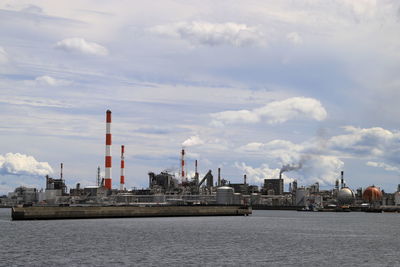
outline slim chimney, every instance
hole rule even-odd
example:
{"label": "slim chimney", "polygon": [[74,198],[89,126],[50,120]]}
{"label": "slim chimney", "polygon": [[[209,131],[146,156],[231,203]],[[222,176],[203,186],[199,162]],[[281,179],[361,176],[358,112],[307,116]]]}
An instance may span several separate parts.
{"label": "slim chimney", "polygon": [[185,161],[184,154],[185,156],[185,151],[183,148],[181,151],[181,174],[182,182],[184,181],[186,177],[185,168]]}
{"label": "slim chimney", "polygon": [[120,189],[121,191],[124,190],[125,184],[125,179],[124,179],[125,177],[124,164],[125,166],[124,161],[124,145],[121,145],[121,167],[120,184]]}
{"label": "slim chimney", "polygon": [[100,186],[101,185],[100,172],[100,166],[98,166],[97,171],[97,186]]}
{"label": "slim chimney", "polygon": [[341,188],[345,187],[344,186],[344,173],[345,172],[341,171]]}
{"label": "slim chimney", "polygon": [[60,178],[62,181],[63,177],[63,163],[61,163],[60,174]]}
{"label": "slim chimney", "polygon": [[244,174],[244,185],[248,184],[247,183],[247,176],[248,175]]}
{"label": "slim chimney", "polygon": [[217,186],[220,187],[221,185],[221,168],[218,168],[218,181]]}
{"label": "slim chimney", "polygon": [[107,109],[106,114],[106,142],[105,163],[105,187],[110,190],[112,189],[112,183],[111,172],[112,164],[111,147],[112,143],[111,126],[111,111]]}
{"label": "slim chimney", "polygon": [[197,186],[199,182],[198,164],[198,162],[199,161],[195,160],[195,182]]}

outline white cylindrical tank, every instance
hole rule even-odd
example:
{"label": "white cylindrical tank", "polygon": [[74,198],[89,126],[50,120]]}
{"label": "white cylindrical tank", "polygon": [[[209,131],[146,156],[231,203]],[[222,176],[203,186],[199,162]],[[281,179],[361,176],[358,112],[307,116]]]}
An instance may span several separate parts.
{"label": "white cylindrical tank", "polygon": [[260,204],[260,194],[256,193],[252,193],[250,197],[251,199],[251,204],[253,205]]}
{"label": "white cylindrical tank", "polygon": [[242,203],[241,204],[242,197],[241,193],[234,193],[233,198],[233,204],[237,205],[241,205]]}
{"label": "white cylindrical tank", "polygon": [[296,205],[298,206],[302,206],[306,205],[306,204],[308,200],[308,190],[305,189],[307,188],[301,187],[296,189]]}
{"label": "white cylindrical tank", "polygon": [[234,190],[232,187],[224,186],[222,187],[218,187],[217,190],[216,198],[217,204],[222,205],[229,205],[233,204],[234,196]]}
{"label": "white cylindrical tank", "polygon": [[394,193],[394,199],[395,205],[400,205],[400,192],[398,191]]}

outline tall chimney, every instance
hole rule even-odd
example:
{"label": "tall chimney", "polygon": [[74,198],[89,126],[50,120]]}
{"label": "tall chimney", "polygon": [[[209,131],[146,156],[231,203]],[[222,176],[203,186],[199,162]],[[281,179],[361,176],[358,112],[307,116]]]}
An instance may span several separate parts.
{"label": "tall chimney", "polygon": [[345,172],[341,171],[341,188],[345,187],[344,186],[344,173]]}
{"label": "tall chimney", "polygon": [[106,142],[105,163],[105,187],[111,191],[112,185],[111,170],[112,164],[111,147],[112,143],[111,126],[111,111],[107,109],[106,114]]}
{"label": "tall chimney", "polygon": [[125,166],[124,161],[124,145],[121,145],[121,167],[120,184],[120,189],[121,191],[124,190],[125,184],[125,179],[124,179],[125,177],[124,164]]}
{"label": "tall chimney", "polygon": [[60,174],[60,178],[62,181],[63,177],[63,163],[61,163]]}
{"label": "tall chimney", "polygon": [[97,186],[101,186],[100,171],[100,166],[98,166],[97,171]]}
{"label": "tall chimney", "polygon": [[198,162],[199,161],[195,160],[195,182],[197,186],[199,182],[198,164]]}
{"label": "tall chimney", "polygon": [[244,174],[244,185],[248,184],[247,183],[247,176],[248,175]]}
{"label": "tall chimney", "polygon": [[220,187],[221,185],[221,168],[218,168],[218,179],[217,186]]}
{"label": "tall chimney", "polygon": [[185,151],[183,148],[181,151],[181,174],[182,182],[184,181],[186,177],[185,168],[185,158],[184,160]]}

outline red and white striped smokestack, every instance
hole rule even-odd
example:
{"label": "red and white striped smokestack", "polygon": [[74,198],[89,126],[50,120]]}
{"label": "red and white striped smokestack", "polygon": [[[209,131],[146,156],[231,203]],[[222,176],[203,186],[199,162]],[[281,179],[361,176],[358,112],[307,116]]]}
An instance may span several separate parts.
{"label": "red and white striped smokestack", "polygon": [[124,179],[125,177],[124,164],[125,166],[124,161],[124,145],[121,145],[121,168],[120,185],[120,189],[121,191],[124,190],[125,184],[125,179]]}
{"label": "red and white striped smokestack", "polygon": [[106,141],[105,162],[105,187],[111,191],[112,185],[111,170],[112,164],[111,147],[112,143],[111,126],[111,111],[107,109],[106,114]]}
{"label": "red and white striped smokestack", "polygon": [[185,161],[184,157],[185,153],[184,149],[182,149],[181,154],[181,175],[182,181],[184,181],[186,177],[185,166]]}

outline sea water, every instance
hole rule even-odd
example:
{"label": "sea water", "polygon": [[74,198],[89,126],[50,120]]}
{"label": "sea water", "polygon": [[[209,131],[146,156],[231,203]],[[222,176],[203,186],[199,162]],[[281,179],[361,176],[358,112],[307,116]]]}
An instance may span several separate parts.
{"label": "sea water", "polygon": [[225,266],[400,266],[400,214],[383,214],[355,212],[343,213],[281,211],[253,211],[253,215],[246,217],[173,217],[151,218],[101,219],[31,221],[11,221],[10,209],[0,209],[0,266]]}

